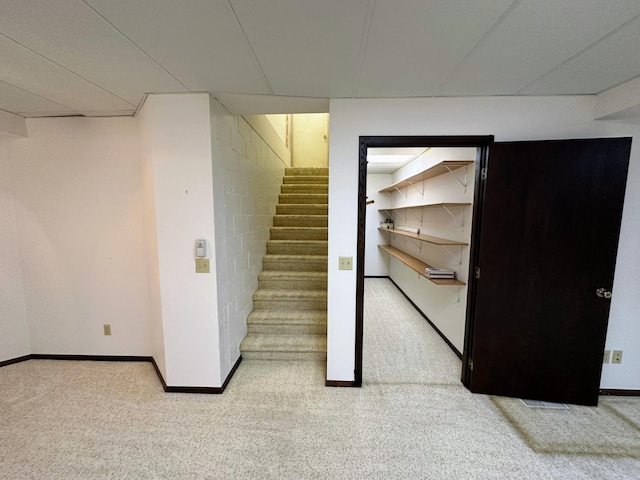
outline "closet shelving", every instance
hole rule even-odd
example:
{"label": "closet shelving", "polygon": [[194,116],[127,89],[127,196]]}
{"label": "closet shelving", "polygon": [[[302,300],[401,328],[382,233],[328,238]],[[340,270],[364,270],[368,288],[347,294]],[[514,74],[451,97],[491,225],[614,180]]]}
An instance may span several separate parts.
{"label": "closet shelving", "polygon": [[390,245],[378,245],[379,248],[394,257],[425,278],[438,285],[445,285],[462,286],[466,283],[456,279],[431,279],[425,276],[425,269],[431,267],[431,266],[400,250]]}
{"label": "closet shelving", "polygon": [[[423,181],[462,168],[474,163],[472,160],[444,160],[410,177],[383,188],[379,193],[388,193],[396,191],[402,194],[400,188],[411,186]],[[399,249],[390,245],[377,245],[380,249],[397,259],[421,275],[437,285],[449,285],[462,286],[466,283],[456,279],[432,279],[425,276],[425,269],[431,266]],[[441,246],[451,255],[446,246],[468,246],[468,243],[396,229],[379,228],[379,230],[392,235],[407,237],[419,241]],[[380,212],[391,212],[419,208],[444,208],[452,217],[454,216],[449,208],[470,206],[470,203],[442,202],[444,203],[428,203],[413,205],[405,205],[379,209]],[[466,188],[467,184],[466,168],[463,179],[456,175],[456,179]]]}

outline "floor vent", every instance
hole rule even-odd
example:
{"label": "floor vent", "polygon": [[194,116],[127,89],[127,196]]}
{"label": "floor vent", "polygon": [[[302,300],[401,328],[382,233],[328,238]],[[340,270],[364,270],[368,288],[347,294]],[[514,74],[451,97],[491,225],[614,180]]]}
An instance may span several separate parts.
{"label": "floor vent", "polygon": [[559,409],[564,410],[569,409],[569,406],[563,403],[558,403],[541,401],[537,400],[531,400],[519,399],[526,407],[533,408]]}

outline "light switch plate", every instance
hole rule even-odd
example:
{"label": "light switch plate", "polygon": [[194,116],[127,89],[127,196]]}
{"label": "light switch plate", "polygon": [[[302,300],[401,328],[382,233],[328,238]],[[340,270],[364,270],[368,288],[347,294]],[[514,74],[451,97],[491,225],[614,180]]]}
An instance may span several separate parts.
{"label": "light switch plate", "polygon": [[195,260],[196,264],[196,270],[195,268],[196,273],[210,273],[210,259],[206,258],[198,258]]}

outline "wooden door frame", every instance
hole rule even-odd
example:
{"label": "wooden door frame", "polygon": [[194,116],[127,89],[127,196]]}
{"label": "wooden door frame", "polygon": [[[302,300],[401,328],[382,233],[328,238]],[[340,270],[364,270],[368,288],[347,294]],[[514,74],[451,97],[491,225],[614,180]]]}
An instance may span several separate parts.
{"label": "wooden door frame", "polygon": [[[479,223],[481,219],[477,216],[482,211],[479,207],[482,200],[481,193],[480,170],[488,157],[489,146],[494,140],[493,134],[483,136],[359,136],[358,210],[357,227],[356,315],[355,324],[355,348],[354,379],[353,386],[360,387],[362,383],[363,355],[364,290],[364,273],[366,220],[367,148],[453,147],[472,147],[477,149],[472,229],[470,249],[470,272],[476,264],[476,257],[477,253],[474,240],[479,232]],[[469,336],[467,330],[473,329],[470,321],[473,317],[470,307],[475,296],[475,282],[473,276],[469,274],[467,307],[462,377],[464,383],[467,372],[465,365],[470,357],[467,351],[471,346],[468,342]]]}

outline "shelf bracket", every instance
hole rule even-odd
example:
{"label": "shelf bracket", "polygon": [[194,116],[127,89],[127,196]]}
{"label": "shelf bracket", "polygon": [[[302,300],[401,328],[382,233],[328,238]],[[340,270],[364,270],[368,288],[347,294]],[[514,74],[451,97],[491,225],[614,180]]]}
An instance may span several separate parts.
{"label": "shelf bracket", "polygon": [[395,190],[402,195],[402,196],[406,201],[407,196],[406,194],[401,191],[402,190],[397,187],[394,187]]}
{"label": "shelf bracket", "polygon": [[458,257],[453,254],[445,245],[440,245],[443,249],[458,265],[462,265],[462,246],[460,246],[460,256]]}
{"label": "shelf bracket", "polygon": [[[442,207],[453,219],[455,219],[455,215],[454,214],[447,206],[443,204]],[[464,226],[464,215],[463,213],[462,218],[460,225],[463,226]]]}
{"label": "shelf bracket", "polygon": [[420,222],[422,226],[422,217],[417,215],[412,211],[416,209],[410,208],[411,209],[407,209],[412,212],[412,214],[416,220],[420,221]]}
{"label": "shelf bracket", "polygon": [[444,168],[445,168],[451,173],[452,173],[459,183],[464,187],[466,193],[466,191],[468,183],[468,180],[467,167],[464,168],[465,173],[464,178],[464,180],[459,177],[449,166],[445,165],[444,164]]}
{"label": "shelf bracket", "polygon": [[[420,184],[421,184],[423,188],[422,191],[416,187],[416,184],[412,182],[409,182],[410,185],[422,196],[424,196],[424,185],[421,181]],[[405,197],[406,199],[406,196]]]}

